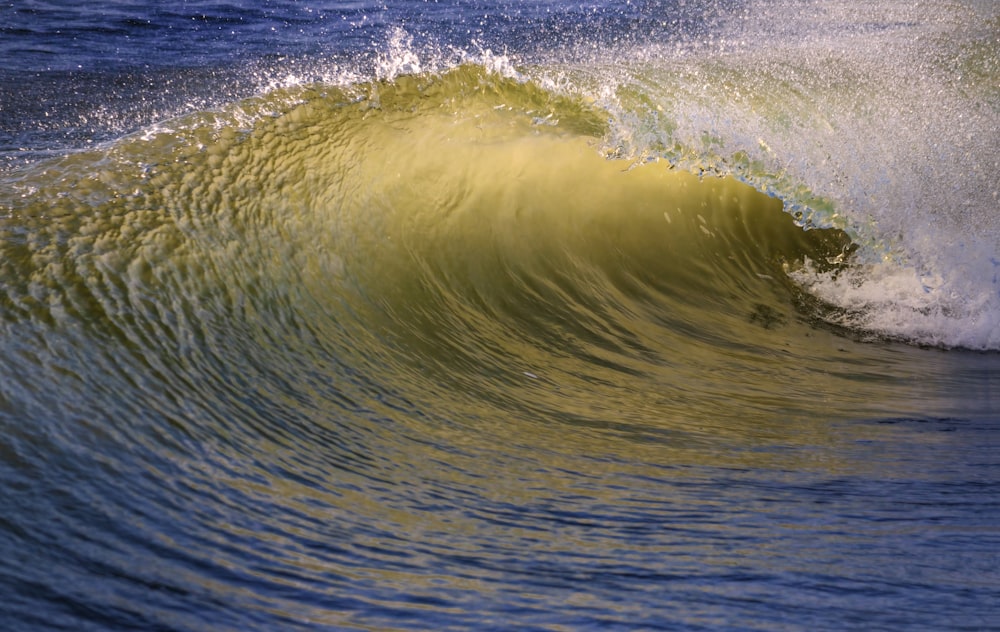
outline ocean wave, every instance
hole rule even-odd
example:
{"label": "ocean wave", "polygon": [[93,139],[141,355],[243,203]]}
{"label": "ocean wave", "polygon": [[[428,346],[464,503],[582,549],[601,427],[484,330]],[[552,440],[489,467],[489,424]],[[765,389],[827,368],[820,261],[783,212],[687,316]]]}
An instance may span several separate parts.
{"label": "ocean wave", "polygon": [[[49,37],[73,11],[16,11],[38,34],[13,32],[10,41],[84,47],[77,58],[102,67],[31,72],[39,51],[17,57],[0,101],[0,425],[0,477],[7,493],[0,529],[7,594],[0,617],[15,628],[295,629],[320,626],[474,628],[502,621],[535,626],[800,624],[812,627],[859,621],[892,628],[990,622],[990,543],[973,537],[994,524],[985,482],[996,470],[997,352],[996,49],[993,5],[770,1],[679,3],[653,1],[619,6],[487,3],[504,24],[482,22],[476,3],[353,4],[308,17],[298,5],[241,14],[241,4],[196,3],[205,19],[132,2],[112,33],[79,8],[74,39]],[[104,68],[117,54],[106,38],[145,34],[147,50],[179,49],[188,56],[140,69]],[[276,54],[283,45],[307,48],[327,33],[341,34],[333,56]],[[257,44],[255,61],[233,56],[237,29]]]}
{"label": "ocean wave", "polygon": [[[359,68],[339,68],[320,81],[310,72],[275,78],[259,96],[152,125],[105,148],[56,160],[56,170],[80,171],[75,188],[94,188],[89,195],[121,196],[119,189],[155,184],[169,162],[199,161],[204,153],[216,164],[235,161],[227,152],[256,140],[270,124],[272,136],[296,129],[301,118],[318,127],[353,117],[409,120],[410,115],[450,119],[456,129],[481,120],[480,133],[495,135],[497,141],[549,132],[587,138],[586,152],[599,153],[623,169],[644,166],[694,173],[703,179],[732,177],[781,202],[786,213],[802,228],[844,231],[855,244],[850,251],[819,258],[853,266],[850,275],[824,270],[813,275],[798,265],[789,279],[832,308],[814,311],[847,328],[922,344],[988,349],[997,348],[996,263],[990,252],[997,236],[979,210],[990,203],[989,187],[966,179],[972,197],[963,200],[973,216],[946,215],[936,161],[958,159],[926,152],[946,138],[916,136],[921,116],[892,127],[892,141],[884,136],[881,116],[916,98],[916,93],[889,96],[885,68],[863,68],[831,54],[818,62],[801,56],[775,63],[771,57],[672,54],[648,46],[617,56],[613,68],[594,60],[518,65],[513,58],[488,51],[418,47],[405,31],[396,29],[374,64],[374,80],[364,80]],[[52,168],[36,164],[10,176],[11,190],[36,201],[75,195],[27,175]],[[309,179],[314,155],[286,153],[288,147],[276,144],[268,161],[298,171],[288,177]],[[210,207],[221,195],[219,182],[231,176],[215,173],[216,183],[201,183],[198,190],[215,197],[190,204]],[[338,141],[358,144],[345,122]],[[118,164],[93,177],[94,161]],[[406,156],[415,167],[428,159],[425,151]],[[338,157],[342,170],[352,168],[348,157]],[[109,191],[101,179],[118,180]],[[14,209],[23,203],[14,197],[7,206]],[[951,109],[963,107],[953,94]],[[438,165],[441,171],[462,165]],[[341,174],[326,174],[335,183]]]}

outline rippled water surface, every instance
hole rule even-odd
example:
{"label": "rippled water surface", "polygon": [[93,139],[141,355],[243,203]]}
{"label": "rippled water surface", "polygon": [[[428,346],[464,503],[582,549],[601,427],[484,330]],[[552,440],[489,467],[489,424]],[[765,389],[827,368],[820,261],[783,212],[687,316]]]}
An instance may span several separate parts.
{"label": "rippled water surface", "polygon": [[1000,127],[998,19],[994,4],[768,2],[519,3],[116,3],[112,8],[25,1],[0,11],[0,357],[0,628],[7,630],[560,629],[987,630],[1000,620],[1000,232],[995,174]]}

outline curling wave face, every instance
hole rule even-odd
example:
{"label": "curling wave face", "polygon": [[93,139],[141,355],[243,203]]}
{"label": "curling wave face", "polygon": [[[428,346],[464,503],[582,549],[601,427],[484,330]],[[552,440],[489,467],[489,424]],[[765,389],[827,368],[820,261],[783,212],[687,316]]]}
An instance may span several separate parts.
{"label": "curling wave face", "polygon": [[[3,316],[8,340],[71,338],[64,356],[52,342],[43,343],[50,361],[27,363],[77,376],[82,397],[96,365],[126,381],[151,370],[173,385],[163,395],[173,408],[214,382],[208,399],[232,384],[270,384],[283,373],[310,376],[309,383],[337,382],[336,398],[355,398],[340,380],[366,374],[380,392],[403,391],[408,401],[472,392],[475,400],[566,415],[567,401],[635,408],[635,401],[616,401],[621,393],[657,392],[655,400],[639,408],[658,417],[743,419],[755,408],[767,419],[778,403],[791,414],[809,415],[814,402],[786,392],[806,374],[825,375],[840,362],[839,333],[817,318],[827,309],[795,281],[800,273],[843,274],[856,245],[838,228],[804,230],[780,202],[730,178],[698,177],[665,163],[604,158],[609,117],[585,102],[468,64],[443,74],[414,75],[344,88],[316,85],[278,90],[219,112],[193,114],[98,150],[37,164],[16,176],[3,223]],[[900,394],[824,378],[819,392],[856,392],[858,401],[895,406]],[[12,366],[19,355],[42,353],[28,342],[16,342],[3,350]]]}

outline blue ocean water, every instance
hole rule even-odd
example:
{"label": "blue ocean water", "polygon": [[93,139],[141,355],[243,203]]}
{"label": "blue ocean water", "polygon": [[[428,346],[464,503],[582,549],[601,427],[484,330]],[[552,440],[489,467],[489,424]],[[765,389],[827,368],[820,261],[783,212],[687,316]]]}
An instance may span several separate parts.
{"label": "blue ocean water", "polygon": [[512,2],[117,2],[100,5],[22,0],[0,4],[0,593],[0,628],[5,630],[622,629],[709,630],[1000,630],[1000,317],[996,163],[1000,141],[1000,13],[992,1],[937,4],[782,1]]}

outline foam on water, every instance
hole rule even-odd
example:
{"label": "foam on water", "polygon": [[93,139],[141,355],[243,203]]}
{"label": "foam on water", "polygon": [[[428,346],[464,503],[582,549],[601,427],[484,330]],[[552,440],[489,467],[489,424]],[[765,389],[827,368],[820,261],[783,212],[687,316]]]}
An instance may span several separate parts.
{"label": "foam on water", "polygon": [[[820,273],[804,269],[793,274],[812,293],[839,308],[830,312],[836,322],[855,328],[925,344],[983,349],[1000,349],[1000,289],[997,254],[1000,250],[1000,219],[997,214],[1000,137],[1000,108],[995,87],[1000,73],[996,8],[984,3],[963,6],[919,3],[891,3],[868,7],[837,3],[811,6],[791,22],[759,21],[753,31],[772,31],[765,68],[779,61],[782,72],[791,74],[793,91],[803,94],[808,116],[789,109],[793,132],[768,135],[780,159],[767,167],[772,174],[785,169],[814,195],[830,200],[862,248],[856,256],[857,266],[848,272]],[[782,15],[797,15],[781,3],[776,3]]]}
{"label": "foam on water", "polygon": [[660,157],[696,173],[732,175],[781,200],[804,227],[836,227],[849,231],[859,246],[851,273],[792,270],[800,285],[835,308],[821,314],[847,327],[922,344],[979,349],[1000,349],[1000,315],[998,187],[995,175],[1000,169],[1000,112],[997,89],[1000,67],[996,8],[988,3],[961,5],[890,3],[861,7],[848,3],[796,3],[761,1],[733,14],[704,41],[642,43],[625,50],[585,51],[582,68],[559,62],[538,72],[548,87],[584,91],[612,113],[614,123],[607,141],[608,154],[641,162]]}

